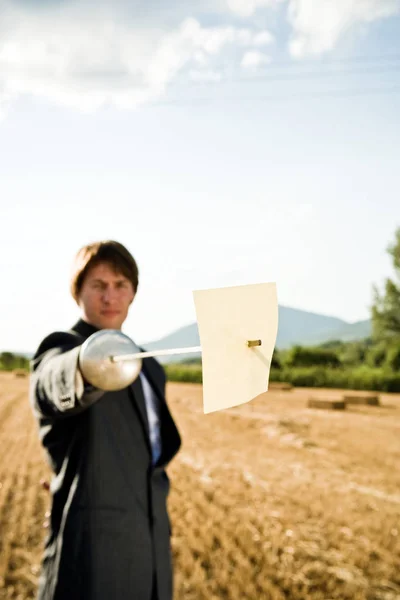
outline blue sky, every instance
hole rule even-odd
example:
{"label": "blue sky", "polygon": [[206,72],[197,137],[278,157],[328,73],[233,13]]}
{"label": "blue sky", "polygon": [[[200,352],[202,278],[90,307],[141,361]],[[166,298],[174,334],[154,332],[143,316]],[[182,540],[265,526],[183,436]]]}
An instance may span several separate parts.
{"label": "blue sky", "polygon": [[368,318],[374,283],[380,284],[393,273],[386,249],[400,223],[400,2],[396,0],[317,0],[191,0],[187,2],[129,1],[0,2],[0,232],[0,271],[3,287],[0,349],[33,351],[47,332],[68,327],[80,316],[67,288],[72,258],[80,246],[96,239],[113,238],[125,243],[138,260],[141,275],[139,291],[124,329],[138,343],[156,339],[195,319],[192,290],[275,280],[280,304],[354,320]]}

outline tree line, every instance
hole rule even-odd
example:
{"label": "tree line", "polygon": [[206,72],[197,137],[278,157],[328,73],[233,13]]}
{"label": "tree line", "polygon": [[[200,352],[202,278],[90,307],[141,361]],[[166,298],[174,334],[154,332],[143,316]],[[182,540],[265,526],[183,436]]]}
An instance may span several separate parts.
{"label": "tree line", "polygon": [[0,370],[7,371],[11,371],[19,369],[29,371],[29,359],[25,356],[6,351],[0,352]]}

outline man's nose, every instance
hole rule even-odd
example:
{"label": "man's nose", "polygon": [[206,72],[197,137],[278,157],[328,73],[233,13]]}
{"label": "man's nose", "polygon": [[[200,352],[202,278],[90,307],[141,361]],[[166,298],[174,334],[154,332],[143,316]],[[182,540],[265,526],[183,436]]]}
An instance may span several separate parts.
{"label": "man's nose", "polygon": [[108,287],[104,289],[103,294],[103,301],[108,303],[114,300],[116,295],[115,292],[115,291],[112,287]]}

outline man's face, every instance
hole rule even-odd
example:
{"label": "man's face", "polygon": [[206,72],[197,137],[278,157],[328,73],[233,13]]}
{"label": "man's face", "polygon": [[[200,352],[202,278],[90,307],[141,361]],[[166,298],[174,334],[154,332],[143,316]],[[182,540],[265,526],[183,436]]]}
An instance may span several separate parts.
{"label": "man's face", "polygon": [[135,294],[132,283],[124,275],[115,272],[109,264],[105,263],[100,263],[89,270],[84,280],[78,300],[78,304],[82,310],[82,318],[89,323],[100,329],[120,329],[128,314],[129,307],[135,296]]}

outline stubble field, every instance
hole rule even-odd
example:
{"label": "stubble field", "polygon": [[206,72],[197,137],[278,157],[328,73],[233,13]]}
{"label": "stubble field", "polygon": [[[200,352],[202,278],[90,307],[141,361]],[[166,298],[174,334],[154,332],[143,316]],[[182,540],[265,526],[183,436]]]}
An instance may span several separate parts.
{"label": "stubble field", "polygon": [[[271,391],[242,406],[209,415],[202,414],[202,385],[169,383],[167,393],[169,405],[183,438],[182,450],[168,468],[171,484],[169,506],[173,529],[172,542],[175,570],[175,600],[400,600],[400,395],[381,394],[381,406],[352,406],[343,411],[307,409],[307,398],[318,390]],[[49,495],[39,482],[50,477],[38,439],[36,427],[27,399],[28,380],[0,372],[0,599],[27,600],[34,598],[46,525]]]}

